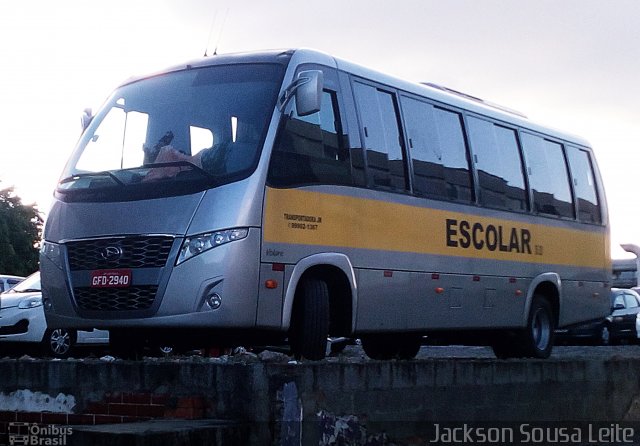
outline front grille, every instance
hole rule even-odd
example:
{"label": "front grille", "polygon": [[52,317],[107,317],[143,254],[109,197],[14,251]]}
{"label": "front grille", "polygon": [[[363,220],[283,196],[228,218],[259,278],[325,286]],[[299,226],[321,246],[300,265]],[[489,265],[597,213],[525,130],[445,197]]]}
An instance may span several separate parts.
{"label": "front grille", "polygon": [[78,307],[82,310],[93,311],[133,311],[149,309],[153,304],[158,287],[156,286],[133,286],[126,288],[91,288],[79,287],[74,289],[75,296]]}
{"label": "front grille", "polygon": [[[119,268],[149,268],[165,266],[173,241],[172,237],[151,236],[147,237],[138,237],[103,239],[73,242],[66,243],[70,268],[72,271]],[[115,259],[108,259],[103,256],[106,249],[114,247],[120,249],[121,255]]]}

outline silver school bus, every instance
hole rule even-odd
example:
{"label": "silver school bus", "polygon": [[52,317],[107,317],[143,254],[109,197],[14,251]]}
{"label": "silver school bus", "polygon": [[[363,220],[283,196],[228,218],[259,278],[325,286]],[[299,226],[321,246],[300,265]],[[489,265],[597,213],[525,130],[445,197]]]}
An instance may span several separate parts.
{"label": "silver school bus", "polygon": [[369,357],[415,357],[424,335],[491,345],[498,357],[520,356],[547,357],[552,349],[555,328],[603,317],[609,310],[609,237],[605,196],[592,151],[585,141],[535,124],[520,116],[443,88],[406,82],[309,50],[213,56],[127,82],[116,90],[87,126],[60,179],[45,228],[41,257],[44,308],[51,327],[110,329],[114,346],[130,345],[143,339],[174,343],[262,342],[287,339],[297,357],[324,358],[328,336],[359,337]]}

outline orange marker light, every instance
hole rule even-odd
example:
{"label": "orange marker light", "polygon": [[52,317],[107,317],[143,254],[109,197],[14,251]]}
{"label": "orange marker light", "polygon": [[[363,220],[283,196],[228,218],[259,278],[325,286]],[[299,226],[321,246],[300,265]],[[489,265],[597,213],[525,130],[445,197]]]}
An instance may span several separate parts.
{"label": "orange marker light", "polygon": [[278,284],[276,280],[275,280],[270,279],[265,281],[265,287],[268,289],[276,289],[278,286]]}
{"label": "orange marker light", "polygon": [[441,294],[445,291],[444,288],[440,287],[438,287],[434,289],[437,294]]}

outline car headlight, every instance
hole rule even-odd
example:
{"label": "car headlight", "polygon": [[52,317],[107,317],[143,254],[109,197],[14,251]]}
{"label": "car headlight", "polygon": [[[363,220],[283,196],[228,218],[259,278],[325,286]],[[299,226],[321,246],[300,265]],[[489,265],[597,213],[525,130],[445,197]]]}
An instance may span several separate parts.
{"label": "car headlight", "polygon": [[42,305],[42,297],[40,296],[34,296],[36,297],[31,297],[23,299],[20,303],[19,302],[18,308],[23,309],[28,309],[37,307]]}
{"label": "car headlight", "polygon": [[243,239],[247,237],[249,232],[248,228],[236,228],[227,230],[207,233],[187,237],[182,244],[176,265],[180,264],[188,259],[208,250],[227,243]]}
{"label": "car headlight", "polygon": [[58,244],[46,241],[43,241],[40,250],[40,255],[45,257],[51,261],[60,268],[62,268],[61,248]]}

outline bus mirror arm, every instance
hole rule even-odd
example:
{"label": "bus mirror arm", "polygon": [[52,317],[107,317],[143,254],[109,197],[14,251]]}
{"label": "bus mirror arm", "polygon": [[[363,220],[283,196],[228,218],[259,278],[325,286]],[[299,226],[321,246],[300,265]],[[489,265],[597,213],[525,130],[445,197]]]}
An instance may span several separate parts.
{"label": "bus mirror arm", "polygon": [[82,131],[86,130],[93,118],[92,109],[90,108],[85,108],[82,114],[81,119],[81,123]]}
{"label": "bus mirror arm", "polygon": [[323,72],[319,70],[310,70],[308,71],[301,71],[298,75],[297,79],[290,84],[285,90],[281,96],[279,102],[279,108],[281,112],[295,94],[297,114],[300,116],[306,116],[320,111],[323,86]]}

